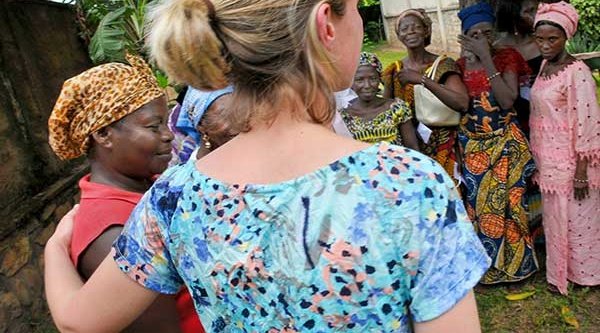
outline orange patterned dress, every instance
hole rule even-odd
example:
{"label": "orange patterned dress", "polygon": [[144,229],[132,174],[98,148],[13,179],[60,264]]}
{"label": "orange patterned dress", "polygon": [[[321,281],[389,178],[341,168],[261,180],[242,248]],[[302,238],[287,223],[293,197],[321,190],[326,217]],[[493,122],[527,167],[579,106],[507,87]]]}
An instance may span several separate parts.
{"label": "orange patterned dress", "polygon": [[[458,138],[461,149],[463,164],[462,172],[465,182],[467,211],[476,228],[477,233],[493,262],[492,266],[480,282],[487,284],[521,281],[538,270],[538,264],[531,235],[529,231],[525,201],[526,181],[536,169],[526,137],[517,124],[515,109],[502,109],[496,99],[484,69],[471,70],[465,68],[464,58],[457,62],[463,70],[463,78],[471,99],[469,109],[462,118]],[[499,72],[513,72],[521,76],[530,70],[520,54],[512,48],[498,50],[494,56],[494,63]]]}

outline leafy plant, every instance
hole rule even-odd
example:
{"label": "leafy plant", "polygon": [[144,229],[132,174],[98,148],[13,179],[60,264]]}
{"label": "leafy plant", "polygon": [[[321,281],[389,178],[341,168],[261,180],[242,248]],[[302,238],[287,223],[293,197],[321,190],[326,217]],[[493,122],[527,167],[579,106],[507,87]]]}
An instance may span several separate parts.
{"label": "leafy plant", "polygon": [[360,0],[359,3],[359,7],[368,7],[381,4],[380,3],[380,0]]}
{"label": "leafy plant", "polygon": [[94,63],[99,63],[113,61],[124,61],[126,51],[136,54],[142,54],[143,44],[143,32],[144,22],[147,4],[147,0],[122,0],[120,7],[108,12],[100,21],[89,44],[89,50],[90,57]]}
{"label": "leafy plant", "polygon": [[91,39],[103,17],[105,17],[109,12],[118,8],[120,4],[120,1],[114,0],[107,0],[103,1],[93,0],[64,0],[64,2],[74,4],[76,9],[76,18],[79,26],[80,36],[83,40],[86,46],[89,46]]}
{"label": "leafy plant", "polygon": [[[591,40],[588,36],[581,32],[577,32],[574,37],[569,40],[566,45],[566,50],[571,54],[576,55],[580,55],[586,53],[600,52],[600,42],[597,40]],[[595,69],[600,69],[600,55],[596,56],[583,59],[590,68]]]}
{"label": "leafy plant", "polygon": [[600,0],[571,0],[570,3],[577,9],[579,16],[578,28],[578,32],[588,37],[591,41],[595,41],[596,44],[598,44],[600,40],[600,24],[597,23],[600,22]]}

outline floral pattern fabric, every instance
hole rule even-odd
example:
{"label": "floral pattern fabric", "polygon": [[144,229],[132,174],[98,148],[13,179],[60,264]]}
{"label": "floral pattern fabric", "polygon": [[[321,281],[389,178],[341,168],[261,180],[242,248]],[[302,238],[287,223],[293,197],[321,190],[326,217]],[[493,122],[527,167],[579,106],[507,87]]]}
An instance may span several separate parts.
{"label": "floral pattern fabric", "polygon": [[147,193],[135,210],[115,245],[115,260],[125,273],[146,287],[161,293],[175,293],[184,283],[191,292],[199,315],[207,330],[213,332],[365,332],[411,332],[410,319],[419,322],[434,319],[450,309],[476,284],[489,266],[489,259],[474,232],[452,181],[436,162],[418,153],[401,147],[381,143],[354,153],[306,175],[285,182],[263,185],[227,184],[207,176],[197,170],[194,161],[168,169]]}
{"label": "floral pattern fabric", "polygon": [[412,118],[410,109],[406,103],[399,99],[395,99],[387,110],[380,113],[371,120],[364,120],[360,117],[351,115],[346,108],[340,111],[343,120],[355,139],[365,142],[370,143],[386,142],[398,145],[402,145],[402,139],[400,133],[400,125],[408,121]]}

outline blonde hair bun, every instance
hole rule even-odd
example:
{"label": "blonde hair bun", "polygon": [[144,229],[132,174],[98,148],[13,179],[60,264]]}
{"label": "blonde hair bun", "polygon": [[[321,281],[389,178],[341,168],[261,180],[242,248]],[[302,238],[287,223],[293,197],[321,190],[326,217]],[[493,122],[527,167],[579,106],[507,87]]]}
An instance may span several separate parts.
{"label": "blonde hair bun", "polygon": [[160,1],[150,9],[147,29],[148,34],[146,43],[151,55],[158,66],[165,71],[170,78],[179,83],[184,83],[203,90],[215,90],[225,88],[228,84],[227,76],[230,71],[230,67],[223,55],[223,45],[212,27],[217,24],[214,19],[218,10],[211,13],[211,9],[205,1],[213,0],[171,0],[169,1]]}

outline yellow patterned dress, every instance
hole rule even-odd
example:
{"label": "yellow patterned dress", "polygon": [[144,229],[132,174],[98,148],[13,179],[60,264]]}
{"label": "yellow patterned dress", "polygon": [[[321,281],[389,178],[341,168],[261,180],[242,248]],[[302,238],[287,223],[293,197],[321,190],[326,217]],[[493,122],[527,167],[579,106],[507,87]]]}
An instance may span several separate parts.
{"label": "yellow patterned dress", "polygon": [[[425,143],[419,138],[419,147],[421,152],[434,159],[444,167],[448,174],[454,175],[455,164],[457,161],[457,147],[456,143],[457,133],[457,127],[436,127],[428,126],[432,131],[429,141]],[[412,118],[414,118],[414,84],[402,84],[399,79],[398,74],[403,67],[402,61],[396,61],[384,69],[382,76],[382,80],[385,86],[393,91],[393,97],[399,98],[407,102],[410,106]],[[439,64],[434,79],[436,82],[443,83],[450,74],[460,74],[460,70],[452,58],[445,57]],[[429,69],[431,64],[420,74],[424,74]]]}
{"label": "yellow patterned dress", "polygon": [[402,141],[399,126],[412,118],[410,109],[406,102],[399,99],[395,99],[387,110],[380,113],[371,120],[365,120],[361,117],[350,114],[347,109],[343,109],[340,113],[348,129],[352,134],[354,138],[360,141],[371,143],[386,142],[398,145],[402,145]]}

